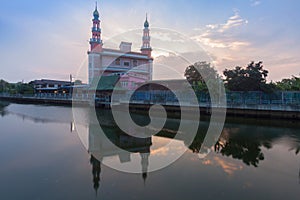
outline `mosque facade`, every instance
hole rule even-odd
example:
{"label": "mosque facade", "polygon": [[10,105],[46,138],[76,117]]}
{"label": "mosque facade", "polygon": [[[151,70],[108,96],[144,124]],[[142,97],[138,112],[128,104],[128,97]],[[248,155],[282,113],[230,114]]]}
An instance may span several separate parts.
{"label": "mosque facade", "polygon": [[90,47],[88,54],[88,83],[91,84],[93,80],[98,79],[103,76],[119,76],[120,80],[121,87],[125,89],[133,90],[137,88],[139,84],[152,80],[153,68],[153,59],[151,55],[152,49],[150,45],[150,34],[149,23],[147,17],[144,23],[143,35],[141,37],[142,44],[141,48],[139,52],[132,52],[132,43],[122,41],[119,46],[119,49],[114,49],[104,48],[101,33],[102,35],[100,15],[96,4],[96,7],[93,13],[92,26],[91,32],[92,36],[89,41]]}

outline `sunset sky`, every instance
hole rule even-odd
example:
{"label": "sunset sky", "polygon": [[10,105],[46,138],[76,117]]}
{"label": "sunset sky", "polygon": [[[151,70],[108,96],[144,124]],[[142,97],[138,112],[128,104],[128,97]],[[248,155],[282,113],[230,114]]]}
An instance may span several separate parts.
{"label": "sunset sky", "polygon": [[[102,27],[102,32],[104,44],[112,36],[120,34],[129,30],[138,29],[142,30],[146,11],[149,16],[150,28],[159,28],[173,30],[181,34],[198,44],[212,56],[214,65],[220,73],[226,68],[232,68],[237,65],[243,66],[252,61],[263,61],[265,68],[269,70],[268,80],[278,80],[300,74],[300,59],[299,55],[300,49],[300,1],[294,0],[234,0],[230,1],[218,0],[195,0],[191,1],[181,0],[103,0],[98,2]],[[0,0],[0,65],[1,69],[0,78],[12,82],[46,78],[68,80],[69,74],[76,75],[81,66],[85,66],[87,57],[88,43],[90,36],[92,12],[95,6],[95,0],[13,0]],[[85,77],[78,76],[77,79],[85,79]],[[157,51],[154,56],[161,56]]]}

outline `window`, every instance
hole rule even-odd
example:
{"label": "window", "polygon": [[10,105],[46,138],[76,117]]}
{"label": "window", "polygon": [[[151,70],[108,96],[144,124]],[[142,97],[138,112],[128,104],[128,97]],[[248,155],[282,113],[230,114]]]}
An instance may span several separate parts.
{"label": "window", "polygon": [[121,82],[121,86],[123,87],[127,87],[128,86],[128,82],[124,81],[125,82]]}
{"label": "window", "polygon": [[133,65],[135,68],[138,64],[137,60],[133,60]]}
{"label": "window", "polygon": [[116,66],[117,65],[120,65],[120,58],[117,58],[115,61]]}
{"label": "window", "polygon": [[124,66],[129,67],[130,66],[130,62],[126,61],[124,62]]}

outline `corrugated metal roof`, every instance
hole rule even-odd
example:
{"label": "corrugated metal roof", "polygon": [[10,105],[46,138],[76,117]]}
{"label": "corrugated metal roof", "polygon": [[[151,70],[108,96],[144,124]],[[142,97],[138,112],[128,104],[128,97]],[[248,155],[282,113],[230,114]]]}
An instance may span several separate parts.
{"label": "corrugated metal roof", "polygon": [[123,90],[122,88],[118,87],[116,87],[116,83],[118,82],[119,78],[119,76],[115,75],[113,76],[103,76],[99,79],[100,78],[94,78],[90,87],[90,90],[104,91],[105,90]]}
{"label": "corrugated metal roof", "polygon": [[66,81],[54,80],[46,79],[42,79],[40,80],[36,80],[29,82],[32,84],[39,85],[48,84],[52,84],[57,85],[55,84],[60,85],[70,85],[71,83],[70,81]]}

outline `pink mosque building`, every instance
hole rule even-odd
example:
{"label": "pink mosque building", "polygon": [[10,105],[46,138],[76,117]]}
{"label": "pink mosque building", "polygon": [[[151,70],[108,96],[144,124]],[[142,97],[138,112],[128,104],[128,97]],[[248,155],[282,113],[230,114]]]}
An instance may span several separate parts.
{"label": "pink mosque building", "polygon": [[153,59],[151,56],[152,49],[150,45],[149,24],[147,17],[144,23],[144,27],[143,31],[141,52],[132,52],[131,49],[132,43],[128,42],[121,42],[119,48],[120,49],[111,49],[103,48],[103,42],[101,38],[101,34],[102,32],[101,28],[100,23],[99,13],[96,6],[95,10],[93,13],[93,19],[92,36],[89,43],[90,45],[90,49],[88,52],[88,80],[90,85],[94,79],[103,76],[113,76],[118,75],[120,78],[121,87],[131,90],[136,89],[139,83],[141,83],[152,80],[153,63]]}

